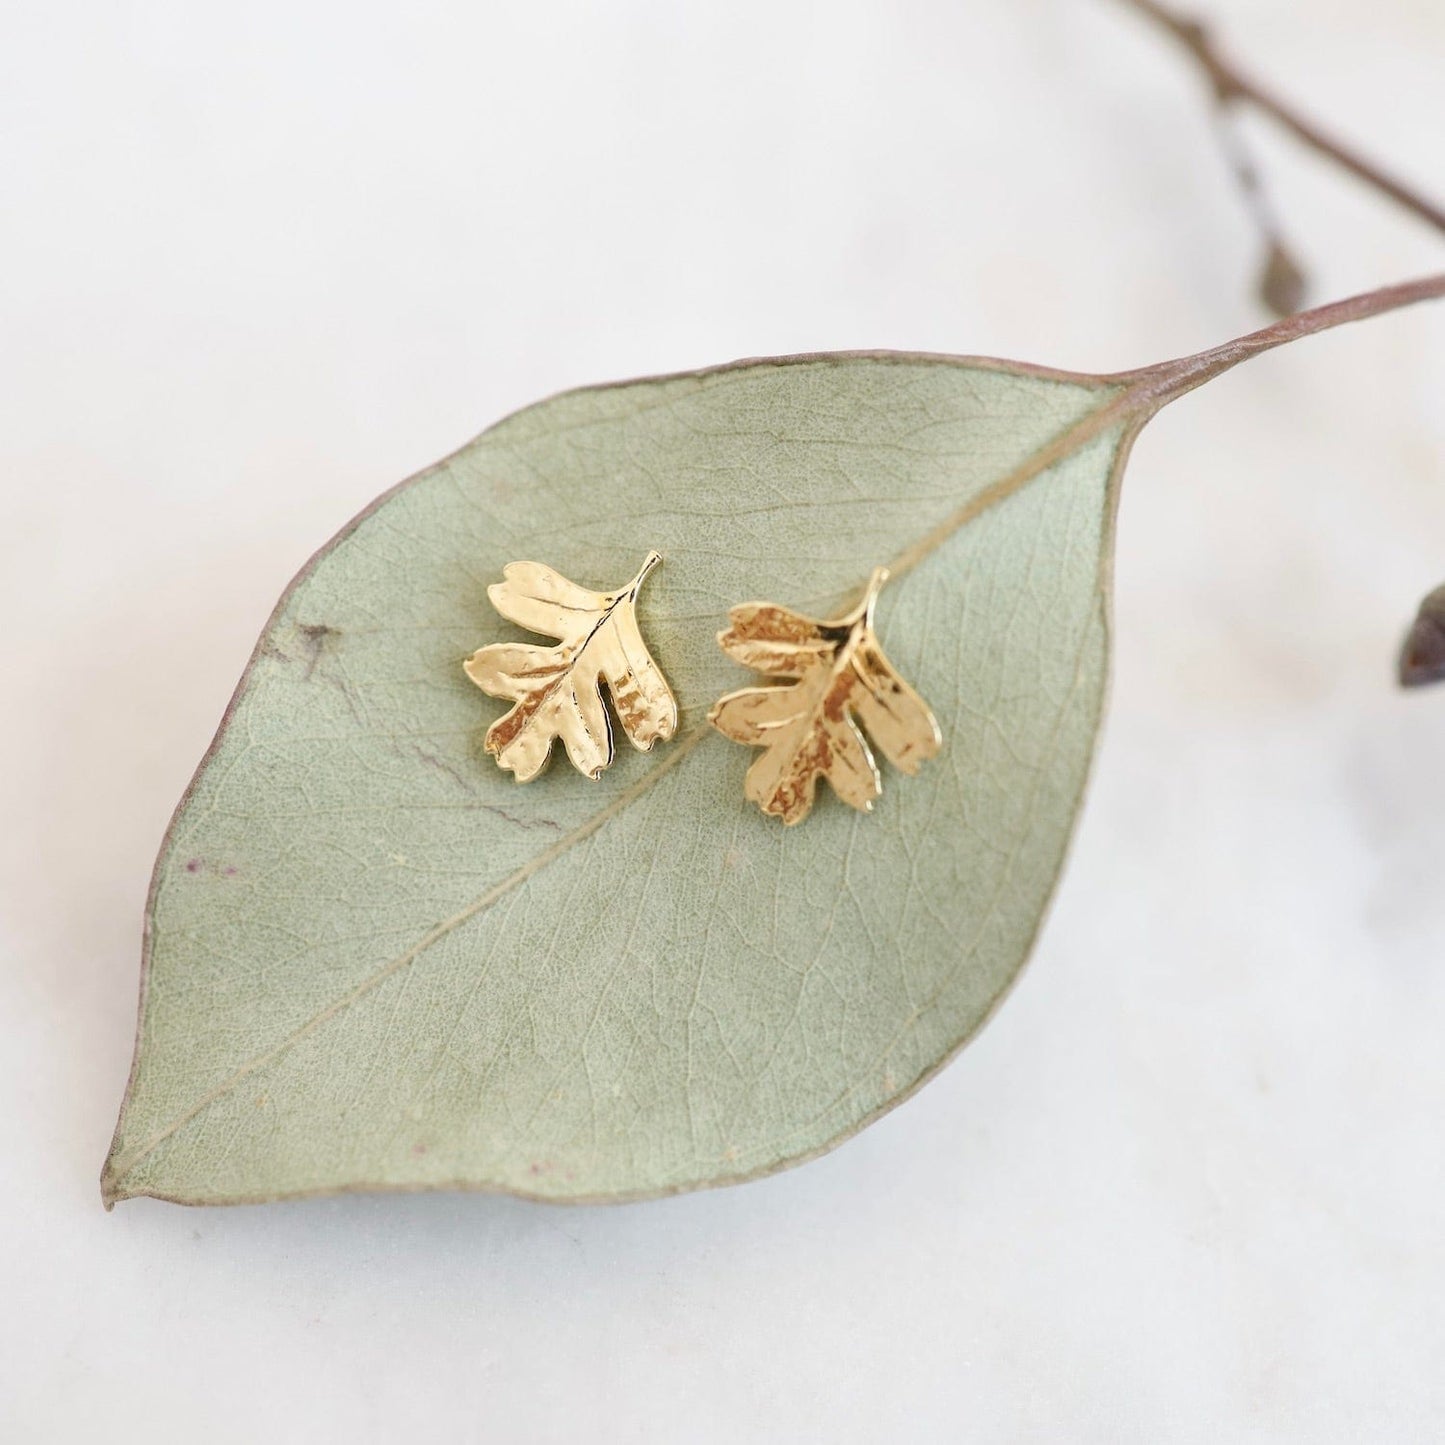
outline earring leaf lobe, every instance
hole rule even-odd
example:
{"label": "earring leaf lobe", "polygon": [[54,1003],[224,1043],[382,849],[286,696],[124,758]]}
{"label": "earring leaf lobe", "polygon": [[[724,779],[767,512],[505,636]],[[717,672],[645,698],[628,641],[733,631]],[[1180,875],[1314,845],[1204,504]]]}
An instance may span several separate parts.
{"label": "earring leaf lobe", "polygon": [[601,693],[605,682],[626,738],[641,752],[675,735],[678,714],[675,696],[643,640],[635,610],[642,582],[663,559],[654,550],[629,582],[610,594],[583,588],[543,563],[514,561],[503,569],[503,581],[487,588],[490,601],[500,615],[522,627],[557,638],[556,646],[501,642],[480,648],[463,664],[468,677],[485,693],[513,701],[514,707],[488,729],[484,747],[520,783],[531,781],[546,767],[554,740],[560,739],[572,764],[593,781],[614,761],[611,724]]}
{"label": "earring leaf lobe", "polygon": [[713,726],[732,740],[766,749],[748,770],[744,794],[764,811],[791,826],[809,816],[819,777],[825,777],[842,800],[860,811],[869,812],[882,789],[880,773],[863,729],[892,764],[911,774],[939,751],[942,736],[932,711],[887,659],[874,633],[873,618],[877,596],[889,573],[876,568],[859,605],[841,618],[820,621],[771,603],[749,603],[730,609],[731,626],[718,634],[719,644],[734,660],[773,677],[792,680],[789,685],[742,688],[721,698],[708,715]]}

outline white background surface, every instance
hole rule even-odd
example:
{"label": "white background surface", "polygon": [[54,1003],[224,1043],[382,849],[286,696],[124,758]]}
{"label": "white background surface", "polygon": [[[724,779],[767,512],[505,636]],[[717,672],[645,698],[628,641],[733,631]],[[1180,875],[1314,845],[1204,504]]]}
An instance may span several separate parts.
{"label": "white background surface", "polygon": [[[1445,1429],[1445,697],[1392,691],[1393,649],[1420,595],[1445,577],[1445,307],[1391,317],[1277,352],[1176,405],[1138,444],[1121,515],[1115,704],[1070,869],[1028,976],[984,1036],[916,1099],[825,1160],[748,1187],[629,1208],[564,1210],[476,1196],[358,1198],[198,1213],[145,1200],[102,1213],[96,1181],[130,1059],[142,900],[155,847],[277,593],[312,550],[374,495],[516,407],[565,386],[777,352],[872,346],[990,353],[1091,370],[1138,365],[1214,343],[1265,320],[1249,296],[1256,244],[1210,135],[1199,83],[1171,48],[1107,0],[680,4],[3,3],[0,30],[0,1438],[9,1441],[575,1440],[1417,1441]],[[1445,14],[1437,0],[1211,0],[1240,56],[1426,189],[1443,192]],[[1259,133],[1280,206],[1325,298],[1442,266],[1439,240],[1274,135]]]}

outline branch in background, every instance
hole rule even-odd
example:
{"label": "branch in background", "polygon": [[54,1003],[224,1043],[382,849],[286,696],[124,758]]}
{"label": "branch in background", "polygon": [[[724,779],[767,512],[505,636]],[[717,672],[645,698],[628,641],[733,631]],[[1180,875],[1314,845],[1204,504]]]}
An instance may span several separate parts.
{"label": "branch in background", "polygon": [[1282,318],[1298,312],[1307,303],[1308,279],[1302,266],[1285,240],[1276,212],[1264,185],[1258,168],[1238,122],[1237,108],[1221,97],[1214,107],[1217,134],[1221,149],[1233,172],[1244,202],[1265,245],[1265,260],[1258,283],[1258,293],[1265,306],[1275,315]]}
{"label": "branch in background", "polygon": [[1238,109],[1248,105],[1265,114],[1297,138],[1445,235],[1445,211],[1305,119],[1240,71],[1216,48],[1211,33],[1202,22],[1176,14],[1156,0],[1123,0],[1174,37],[1203,69],[1212,87],[1224,150],[1268,251],[1259,287],[1263,301],[1278,314],[1289,314],[1303,304],[1307,279],[1282,238],[1278,222],[1261,184],[1258,171],[1234,123]]}
{"label": "branch in background", "polygon": [[[1211,85],[1220,142],[1250,214],[1267,248],[1258,292],[1265,305],[1282,318],[1298,311],[1304,303],[1308,279],[1286,243],[1274,209],[1237,122],[1240,109],[1249,105],[1266,114],[1298,139],[1445,235],[1445,211],[1305,119],[1241,72],[1218,51],[1209,30],[1201,21],[1177,14],[1156,0],[1123,0],[1179,41],[1203,70]],[[1442,585],[1425,598],[1401,650],[1398,666],[1399,683],[1407,689],[1445,681],[1445,589]]]}

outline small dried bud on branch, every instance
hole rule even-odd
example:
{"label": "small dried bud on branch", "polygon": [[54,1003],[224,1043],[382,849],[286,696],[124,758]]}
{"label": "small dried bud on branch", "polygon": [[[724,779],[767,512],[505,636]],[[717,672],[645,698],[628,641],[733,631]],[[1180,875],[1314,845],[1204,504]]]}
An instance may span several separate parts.
{"label": "small dried bud on branch", "polygon": [[1260,297],[1268,309],[1277,316],[1283,317],[1295,314],[1304,306],[1307,295],[1307,279],[1298,263],[1282,243],[1276,239],[1270,246],[1259,284]]}
{"label": "small dried bud on branch", "polygon": [[1221,144],[1266,248],[1266,261],[1259,287],[1260,298],[1276,315],[1287,316],[1301,309],[1308,288],[1305,273],[1282,238],[1282,233],[1246,142],[1233,124],[1237,110],[1247,107],[1265,115],[1296,138],[1440,232],[1445,234],[1445,209],[1321,129],[1234,65],[1217,45],[1210,29],[1197,19],[1179,14],[1160,0],[1122,0],[1176,39],[1202,70],[1213,91]]}

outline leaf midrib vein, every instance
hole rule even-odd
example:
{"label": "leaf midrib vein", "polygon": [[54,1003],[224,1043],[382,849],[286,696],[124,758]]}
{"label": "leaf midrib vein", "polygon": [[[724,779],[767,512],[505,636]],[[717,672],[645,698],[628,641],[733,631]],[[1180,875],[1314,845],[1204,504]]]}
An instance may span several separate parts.
{"label": "leaf midrib vein", "polygon": [[456,913],[432,927],[414,945],[373,972],[331,1004],[310,1017],[273,1046],[249,1060],[206,1093],[192,1107],[118,1159],[107,1172],[107,1180],[112,1189],[160,1145],[241,1083],[414,961],[437,942],[483,912],[576,845],[586,840],[627,808],[681,762],[709,735],[709,729],[700,726],[688,736],[663,760],[601,810],[487,890]]}

